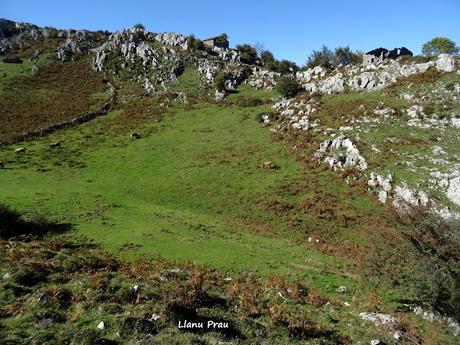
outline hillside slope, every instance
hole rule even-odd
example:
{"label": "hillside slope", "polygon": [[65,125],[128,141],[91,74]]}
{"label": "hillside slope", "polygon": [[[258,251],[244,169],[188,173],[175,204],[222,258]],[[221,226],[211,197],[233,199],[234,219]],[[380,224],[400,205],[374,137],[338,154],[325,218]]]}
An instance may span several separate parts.
{"label": "hillside slope", "polygon": [[[305,90],[292,99],[282,99],[274,88],[280,75],[257,64],[242,63],[238,51],[227,48],[195,48],[188,37],[171,33],[158,34],[135,28],[113,33],[60,30],[2,21],[0,52],[25,58],[23,64],[0,63],[0,106],[0,183],[2,190],[0,201],[21,212],[23,218],[2,207],[1,215],[2,260],[0,264],[0,342],[11,343],[189,343],[204,343],[343,344],[380,342],[409,344],[454,343],[458,340],[459,272],[459,155],[458,132],[460,76],[456,59],[446,55],[425,63],[392,61],[373,66],[346,66],[332,72],[318,67],[294,75]],[[190,331],[177,328],[177,323],[185,318],[200,320],[216,319],[231,323],[230,330]],[[54,222],[38,227],[28,220],[39,214]],[[47,230],[55,223],[69,224],[64,234]],[[213,85],[222,77],[227,91],[216,90]],[[40,273],[37,279],[29,275],[37,268]],[[81,235],[98,243],[89,245]],[[116,93],[110,93],[109,85],[115,85]],[[110,253],[96,251],[98,245]],[[84,121],[67,121],[84,116]]]}

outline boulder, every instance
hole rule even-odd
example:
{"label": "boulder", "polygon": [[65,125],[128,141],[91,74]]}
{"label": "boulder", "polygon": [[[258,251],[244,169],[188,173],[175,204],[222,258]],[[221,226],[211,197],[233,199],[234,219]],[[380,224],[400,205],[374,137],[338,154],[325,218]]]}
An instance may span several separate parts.
{"label": "boulder", "polygon": [[455,69],[455,60],[453,56],[448,54],[440,54],[437,59],[436,62],[436,67],[439,71],[448,72],[453,72]]}

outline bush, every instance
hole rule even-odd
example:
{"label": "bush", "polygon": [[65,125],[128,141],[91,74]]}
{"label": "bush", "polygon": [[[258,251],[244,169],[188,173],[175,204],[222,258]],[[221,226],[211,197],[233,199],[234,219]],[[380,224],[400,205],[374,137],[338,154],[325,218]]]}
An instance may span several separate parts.
{"label": "bush", "polygon": [[278,79],[276,89],[282,96],[287,98],[291,98],[298,94],[300,92],[301,88],[300,84],[297,81],[294,77],[290,76],[283,76]]}
{"label": "bush", "polygon": [[195,38],[194,35],[190,35],[187,40],[188,42],[188,48],[194,50],[203,50],[204,46],[202,41],[198,39]]}
{"label": "bush", "polygon": [[282,61],[277,62],[275,68],[276,71],[282,74],[290,74],[295,73],[299,69],[296,63],[293,62],[288,60],[280,60]]}
{"label": "bush", "polygon": [[214,81],[216,89],[219,91],[221,91],[225,90],[225,82],[227,77],[226,74],[222,73],[218,73],[216,76]]}
{"label": "bush", "polygon": [[437,37],[425,43],[422,47],[422,54],[429,56],[434,56],[445,53],[448,54],[458,54],[460,48],[456,46],[454,41],[444,37]]}

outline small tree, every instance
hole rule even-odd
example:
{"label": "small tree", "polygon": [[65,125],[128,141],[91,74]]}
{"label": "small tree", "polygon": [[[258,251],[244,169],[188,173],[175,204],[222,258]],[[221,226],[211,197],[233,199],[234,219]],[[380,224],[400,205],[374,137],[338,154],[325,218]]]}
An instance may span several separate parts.
{"label": "small tree", "polygon": [[307,68],[312,68],[317,66],[321,66],[327,68],[328,68],[332,67],[332,62],[334,54],[333,53],[327,46],[323,45],[321,49],[317,51],[315,49],[313,52],[309,57],[307,61]]}
{"label": "small tree", "polygon": [[300,85],[294,77],[290,76],[282,76],[278,79],[276,89],[282,96],[287,98],[291,98],[298,94],[301,90],[301,86]]}
{"label": "small tree", "polygon": [[451,40],[445,37],[437,37],[425,43],[422,47],[422,54],[429,56],[436,56],[443,53],[448,54],[458,54],[459,50],[454,41]]}
{"label": "small tree", "polygon": [[278,62],[277,61],[276,71],[282,74],[290,74],[294,73],[299,69],[297,65],[293,62],[288,60],[282,60]]}
{"label": "small tree", "polygon": [[236,50],[240,52],[240,60],[245,63],[250,64],[252,64],[256,62],[257,58],[257,52],[255,48],[248,44],[241,44],[243,45],[238,45],[236,46]]}
{"label": "small tree", "polygon": [[341,64],[346,65],[354,63],[359,63],[361,59],[360,55],[352,51],[348,46],[345,47],[339,47],[335,49],[334,54],[332,60],[332,64],[333,66],[337,66]]}
{"label": "small tree", "polygon": [[134,27],[135,29],[139,29],[145,31],[145,26],[143,24],[139,23],[135,24]]}
{"label": "small tree", "polygon": [[263,50],[260,54],[261,59],[264,65],[268,68],[268,65],[273,65],[275,64],[275,60],[274,56],[270,51],[266,50],[264,52]]}

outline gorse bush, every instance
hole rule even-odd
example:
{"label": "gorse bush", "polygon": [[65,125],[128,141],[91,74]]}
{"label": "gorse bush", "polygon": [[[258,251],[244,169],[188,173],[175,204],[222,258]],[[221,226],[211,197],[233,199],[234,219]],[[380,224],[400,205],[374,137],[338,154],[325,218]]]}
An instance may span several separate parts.
{"label": "gorse bush", "polygon": [[278,79],[276,89],[283,97],[291,98],[298,94],[300,92],[301,88],[300,84],[298,82],[294,77],[290,76],[282,76]]}

